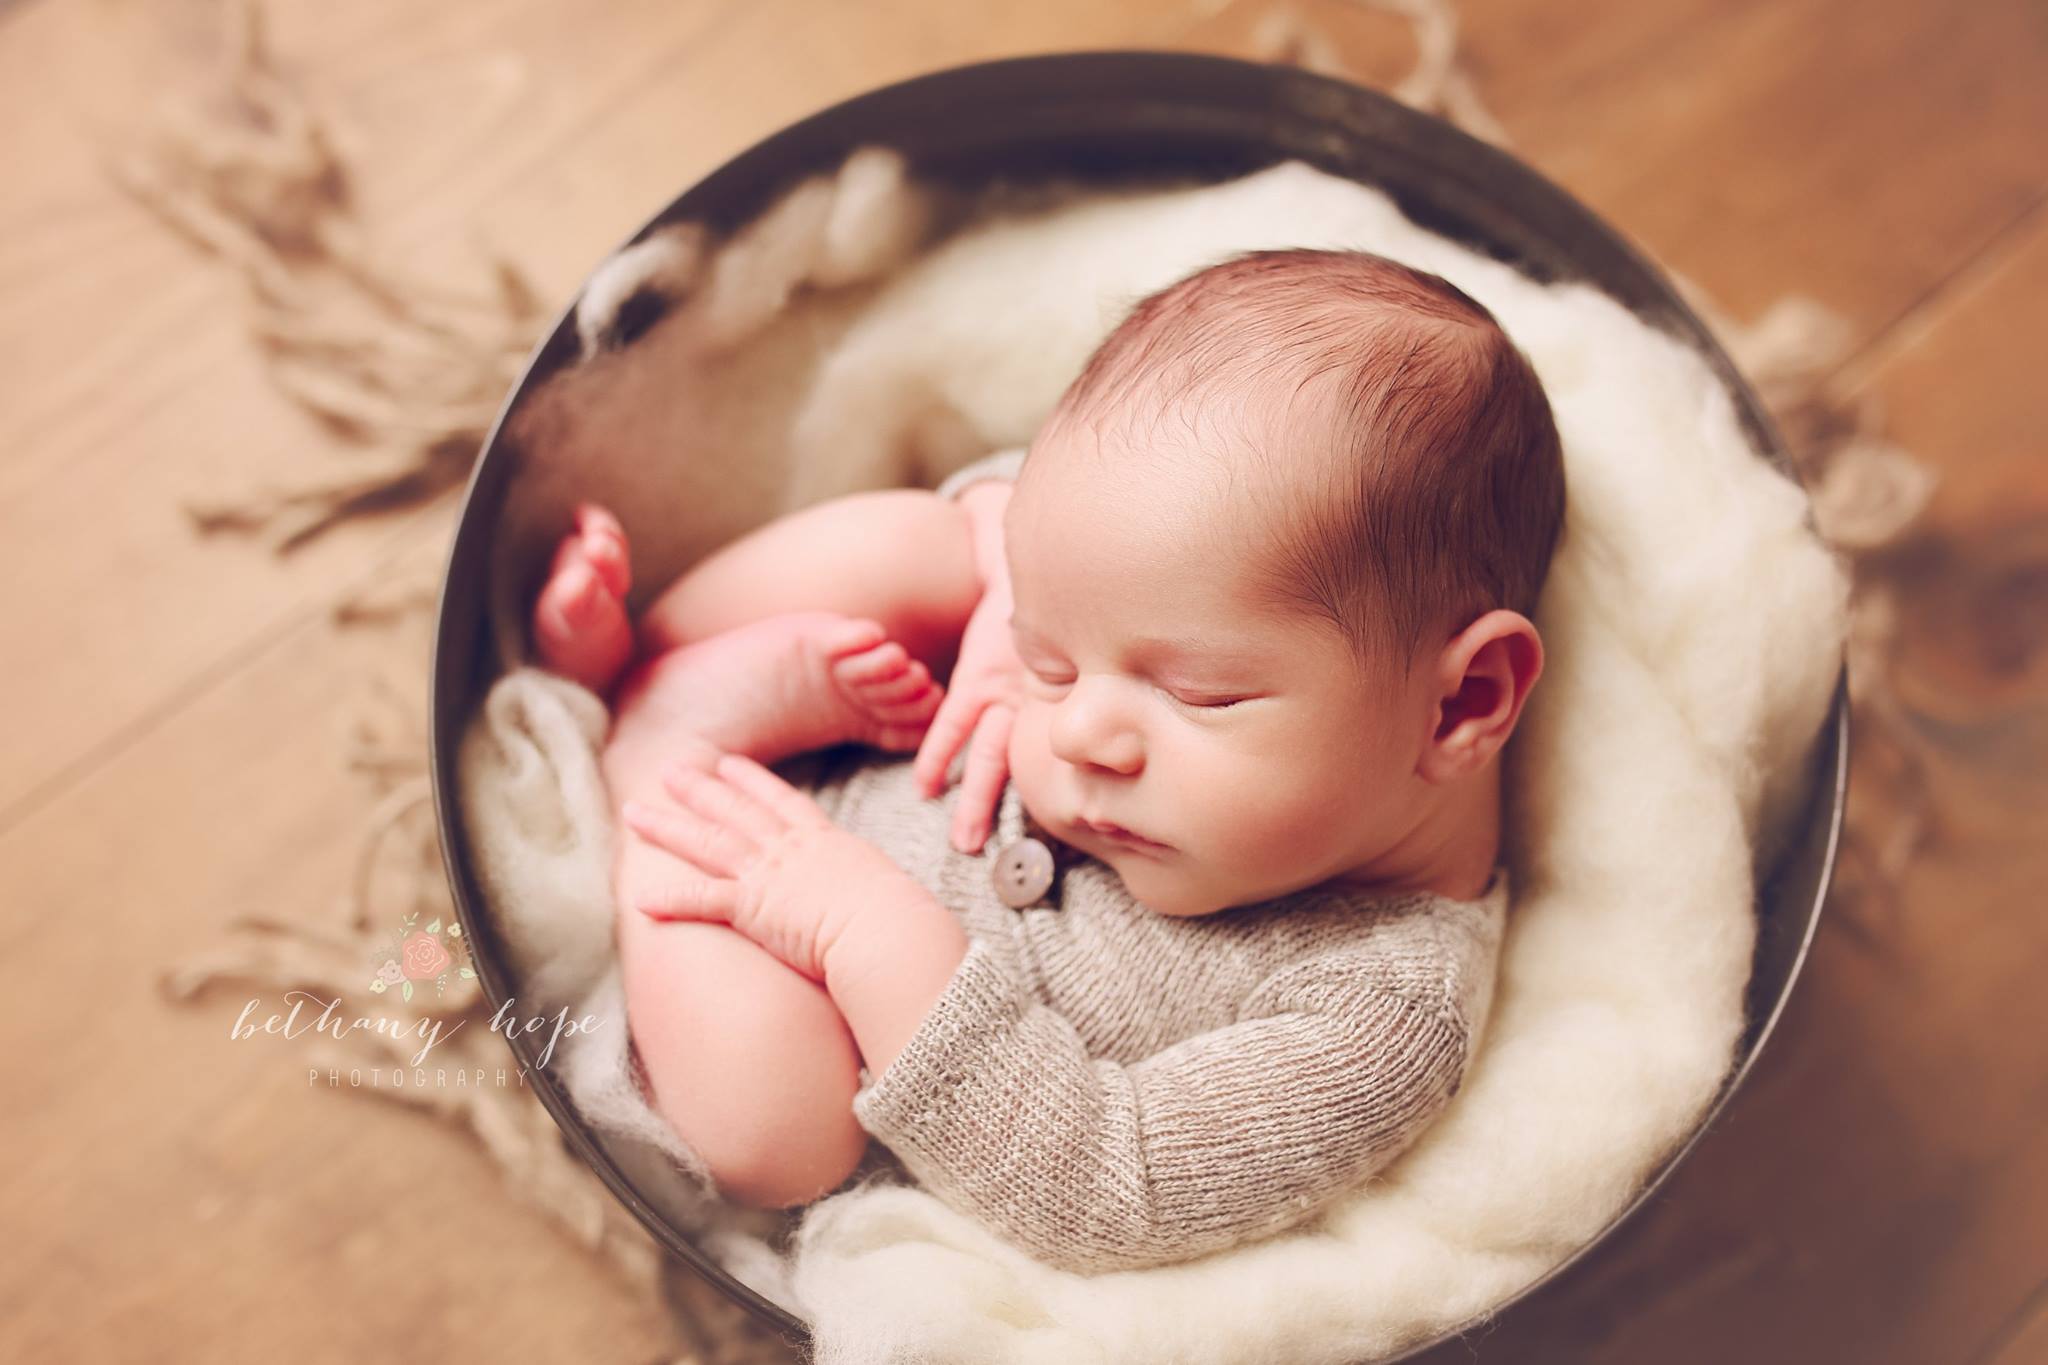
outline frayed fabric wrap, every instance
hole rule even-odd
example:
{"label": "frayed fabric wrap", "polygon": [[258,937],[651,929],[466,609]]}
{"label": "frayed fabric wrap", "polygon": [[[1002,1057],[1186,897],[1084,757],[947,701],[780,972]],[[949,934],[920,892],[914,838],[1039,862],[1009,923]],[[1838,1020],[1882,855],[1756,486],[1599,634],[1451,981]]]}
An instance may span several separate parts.
{"label": "frayed fabric wrap", "polygon": [[[1351,1362],[1386,1353],[1482,1315],[1571,1255],[1618,1214],[1714,1098],[1734,1056],[1755,937],[1756,879],[1808,799],[1812,755],[1841,664],[1848,581],[1812,529],[1804,494],[1753,450],[1708,360],[1582,282],[1545,285],[1408,221],[1385,194],[1290,162],[1222,185],[1096,195],[974,224],[919,252],[923,192],[872,150],[848,172],[803,186],[699,270],[703,240],[687,226],[661,230],[607,264],[577,321],[593,351],[526,397],[508,429],[522,459],[496,540],[493,591],[502,673],[464,735],[459,763],[461,818],[523,1002],[609,1013],[557,1063],[582,1117],[609,1147],[666,1153],[660,1170],[699,1243],[741,1280],[809,1322],[820,1362]],[[1490,1022],[1458,1097],[1408,1151],[1310,1227],[1183,1264],[1089,1276],[1040,1265],[895,1172],[800,1209],[789,1245],[770,1245],[703,1189],[692,1157],[639,1098],[612,956],[606,874],[611,821],[595,765],[606,717],[591,694],[525,666],[519,623],[574,500],[588,496],[620,509],[635,544],[635,606],[701,553],[788,508],[859,488],[935,484],[989,451],[1025,444],[1100,337],[1144,294],[1236,251],[1281,245],[1367,248],[1442,275],[1493,310],[1545,383],[1564,443],[1570,498],[1564,539],[1537,616],[1549,657],[1506,764],[1513,899]],[[668,286],[668,314],[625,347],[605,347],[609,304]],[[735,310],[734,297],[781,305]]]}

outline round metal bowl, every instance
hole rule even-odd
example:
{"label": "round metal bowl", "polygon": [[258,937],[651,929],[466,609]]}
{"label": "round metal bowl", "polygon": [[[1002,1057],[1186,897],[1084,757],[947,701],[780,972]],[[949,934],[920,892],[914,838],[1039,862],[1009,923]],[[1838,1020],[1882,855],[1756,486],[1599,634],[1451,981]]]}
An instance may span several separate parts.
{"label": "round metal bowl", "polygon": [[[1413,220],[1546,280],[1583,279],[1704,354],[1724,381],[1754,445],[1789,475],[1797,475],[1756,395],[1661,273],[1596,215],[1510,155],[1375,92],[1301,71],[1213,57],[1151,52],[1094,52],[1025,57],[957,68],[902,82],[841,103],[764,139],[691,187],[628,241],[670,221],[689,220],[724,231],[741,226],[802,177],[834,170],[855,148],[876,143],[899,149],[919,177],[970,190],[996,179],[1018,183],[1044,177],[1108,185],[1165,178],[1223,180],[1293,158],[1389,193]],[[494,1009],[513,993],[504,955],[477,881],[456,809],[455,746],[495,675],[486,627],[490,541],[514,461],[502,445],[506,419],[527,392],[577,352],[572,313],[566,310],[511,394],[471,477],[437,612],[430,737],[435,803],[448,874],[486,995]],[[1848,752],[1846,666],[1815,754],[1808,805],[1777,866],[1758,869],[1759,933],[1737,1061],[1692,1136],[1667,1159],[1628,1208],[1578,1253],[1497,1310],[1490,1332],[1503,1332],[1521,1306],[1598,1249],[1663,1183],[1740,1088],[1788,1000],[1821,914],[1844,811]],[[799,1346],[809,1345],[806,1324],[732,1278],[668,1223],[583,1126],[529,1038],[510,1042],[572,1146],[663,1245]],[[1452,1331],[1397,1358],[1408,1361],[1457,1335]]]}

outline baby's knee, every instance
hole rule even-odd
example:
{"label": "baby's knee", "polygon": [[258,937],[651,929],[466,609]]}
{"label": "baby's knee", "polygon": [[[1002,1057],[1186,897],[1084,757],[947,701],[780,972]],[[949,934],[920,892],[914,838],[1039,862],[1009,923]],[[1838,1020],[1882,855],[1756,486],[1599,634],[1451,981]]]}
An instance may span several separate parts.
{"label": "baby's knee", "polygon": [[852,1114],[852,1097],[858,1087],[859,1053],[835,1006],[828,1021],[803,1008],[772,1017],[758,1015],[745,1022],[755,1044],[731,1071],[716,1154],[707,1161],[724,1196],[754,1208],[785,1208],[811,1202],[841,1185],[859,1164],[869,1139]]}
{"label": "baby's knee", "polygon": [[737,1068],[707,1130],[700,1132],[700,1152],[723,1197],[748,1207],[778,1209],[810,1203],[840,1186],[855,1171],[868,1145],[868,1135],[851,1113],[852,1075],[844,1086],[836,1068],[810,1068],[828,1074],[773,1080],[771,1067],[789,1067],[789,1038],[761,1050],[759,1065]]}
{"label": "baby's knee", "polygon": [[781,1210],[814,1202],[842,1186],[862,1162],[869,1138],[848,1109],[837,1113],[818,1112],[802,1131],[760,1143],[741,1155],[710,1166],[722,1197],[748,1207]]}
{"label": "baby's knee", "polygon": [[632,923],[640,916],[622,916],[622,961],[629,1024],[653,1093],[653,1106],[702,1161],[725,1198],[753,1207],[782,1208],[811,1201],[843,1183],[863,1157],[868,1137],[850,1111],[860,1063],[857,1045],[828,995],[725,925]]}

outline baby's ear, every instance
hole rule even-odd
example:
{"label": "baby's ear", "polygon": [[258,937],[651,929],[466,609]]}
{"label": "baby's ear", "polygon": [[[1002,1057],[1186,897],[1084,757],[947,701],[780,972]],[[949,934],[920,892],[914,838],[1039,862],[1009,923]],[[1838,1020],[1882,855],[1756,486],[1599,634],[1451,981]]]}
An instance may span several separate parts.
{"label": "baby's ear", "polygon": [[1521,614],[1504,609],[1491,611],[1474,621],[1441,649],[1434,672],[1437,690],[1437,723],[1421,758],[1419,772],[1427,781],[1453,781],[1478,771],[1500,751],[1513,731],[1531,689],[1542,672],[1544,657],[1542,642],[1533,624]]}

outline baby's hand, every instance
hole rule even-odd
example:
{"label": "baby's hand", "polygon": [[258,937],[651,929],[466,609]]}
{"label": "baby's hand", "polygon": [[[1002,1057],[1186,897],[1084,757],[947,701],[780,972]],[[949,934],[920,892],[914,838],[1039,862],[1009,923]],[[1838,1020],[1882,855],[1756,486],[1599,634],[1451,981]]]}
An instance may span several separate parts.
{"label": "baby's hand", "polygon": [[964,853],[979,852],[992,830],[995,811],[1008,775],[1007,749],[1012,723],[1023,694],[1023,666],[1015,650],[1010,624],[1011,600],[1007,581],[986,591],[964,630],[958,658],[939,706],[922,740],[913,767],[921,789],[930,798],[941,794],[953,758],[966,744],[967,754],[951,836],[952,845]]}
{"label": "baby's hand", "polygon": [[651,805],[628,800],[621,814],[634,833],[683,860],[702,875],[679,878],[633,907],[657,920],[702,920],[727,923],[798,972],[823,983],[828,954],[854,918],[896,900],[932,900],[931,894],[871,843],[834,824],[813,799],[755,761],[690,738],[688,754],[663,777],[674,804]]}
{"label": "baby's hand", "polygon": [[1015,651],[1010,624],[1012,601],[1002,537],[1002,517],[1012,490],[1007,482],[991,480],[975,484],[960,496],[973,530],[975,559],[984,583],[983,594],[964,631],[956,662],[938,710],[924,735],[914,762],[915,777],[928,798],[942,794],[952,761],[964,745],[969,746],[950,841],[961,851],[974,854],[986,842],[1008,773],[1007,748],[1012,723],[1023,696],[1024,666]]}

